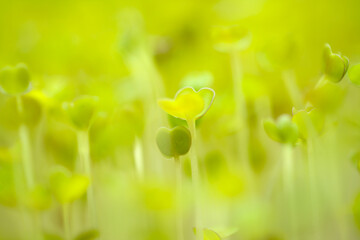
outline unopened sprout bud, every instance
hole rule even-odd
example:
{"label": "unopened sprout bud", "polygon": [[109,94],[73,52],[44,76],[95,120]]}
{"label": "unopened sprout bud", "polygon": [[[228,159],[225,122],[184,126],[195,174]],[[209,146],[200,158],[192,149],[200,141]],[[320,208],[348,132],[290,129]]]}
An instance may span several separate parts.
{"label": "unopened sprout bud", "polygon": [[182,126],[177,126],[176,128],[170,129],[163,127],[161,127],[158,131],[156,138],[156,142],[158,147],[162,154],[170,158],[173,157],[177,157],[183,155],[185,155],[189,150],[191,146],[191,136],[190,131],[186,128]]}
{"label": "unopened sprout bud", "polygon": [[264,127],[265,131],[270,138],[275,141],[286,144],[294,144],[298,141],[299,133],[297,125],[291,121],[291,117],[288,115],[284,114],[279,117],[276,121],[276,122],[270,119],[271,120],[266,120],[264,123]]}
{"label": "unopened sprout bud", "polygon": [[5,93],[11,95],[20,95],[25,93],[29,91],[31,86],[30,81],[30,75],[28,69],[26,65],[22,63],[20,63],[13,67],[9,66],[7,66],[0,70],[0,82],[1,90]]}
{"label": "unopened sprout bud", "polygon": [[348,69],[349,65],[349,61],[347,57],[340,54],[337,54],[333,53],[329,44],[325,44],[324,57],[324,74],[327,80],[331,81],[336,83],[341,81],[345,75]]}

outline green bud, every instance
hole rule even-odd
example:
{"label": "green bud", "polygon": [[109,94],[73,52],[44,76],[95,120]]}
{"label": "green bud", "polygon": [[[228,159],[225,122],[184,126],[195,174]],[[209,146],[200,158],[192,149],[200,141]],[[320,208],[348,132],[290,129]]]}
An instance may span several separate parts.
{"label": "green bud", "polygon": [[173,157],[177,157],[186,154],[189,150],[191,146],[191,136],[190,131],[186,128],[182,126],[177,126],[176,128],[170,129],[163,127],[160,128],[157,133],[156,140],[157,145],[162,154],[170,158]]}
{"label": "green bud", "polygon": [[265,131],[270,138],[275,141],[286,144],[295,144],[298,139],[299,135],[299,133],[297,125],[291,121],[291,117],[288,115],[284,114],[279,117],[275,123],[273,120],[268,120],[264,121],[264,127]]}
{"label": "green bud", "polygon": [[0,85],[2,89],[6,94],[13,95],[18,95],[23,94],[29,91],[31,85],[30,82],[30,75],[28,69],[26,65],[22,63],[20,63],[13,67],[7,66],[0,70]]}
{"label": "green bud", "polygon": [[350,81],[356,85],[360,86],[360,64],[359,64],[352,66],[349,70],[348,76],[349,76]]}
{"label": "green bud", "polygon": [[88,129],[95,113],[95,110],[98,99],[97,97],[89,96],[82,96],[73,101],[72,103],[65,105],[65,109],[66,109],[71,120],[73,124],[77,129],[84,130]]}
{"label": "green bud", "polygon": [[340,54],[337,54],[333,53],[329,44],[325,44],[324,57],[324,73],[327,80],[331,81],[336,83],[341,81],[345,75],[348,69],[349,65],[349,61],[347,57]]}

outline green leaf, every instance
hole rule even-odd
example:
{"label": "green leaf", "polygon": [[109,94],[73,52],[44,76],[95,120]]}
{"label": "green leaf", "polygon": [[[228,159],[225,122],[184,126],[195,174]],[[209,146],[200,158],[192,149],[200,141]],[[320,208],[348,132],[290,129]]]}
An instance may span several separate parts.
{"label": "green leaf", "polygon": [[81,96],[73,101],[72,103],[68,104],[65,105],[65,109],[66,109],[73,124],[76,128],[83,130],[88,129],[94,116],[98,98],[93,96]]}
{"label": "green leaf", "polygon": [[88,230],[81,233],[73,239],[76,240],[92,240],[97,239],[100,235],[99,231],[96,229],[90,229],[92,230]]}
{"label": "green leaf", "polygon": [[90,182],[88,177],[80,174],[72,174],[64,168],[58,168],[54,170],[50,177],[50,183],[51,189],[56,199],[62,204],[70,203],[78,199],[86,193],[88,186]]}
{"label": "green leaf", "polygon": [[189,150],[191,146],[191,136],[190,131],[186,128],[182,126],[177,126],[176,128],[170,129],[163,127],[160,128],[157,133],[156,140],[157,145],[160,151],[166,156],[170,158],[180,156],[186,154]]}
{"label": "green leaf", "polygon": [[281,143],[290,144],[294,144],[298,140],[299,134],[298,128],[296,124],[291,121],[291,117],[288,115],[284,114],[279,117],[275,123],[273,120],[268,120],[264,121],[264,127],[265,131],[269,137],[273,140]]}
{"label": "green leaf", "polygon": [[213,102],[215,96],[215,92],[210,88],[203,88],[197,91],[190,87],[186,87],[179,90],[176,94],[174,99],[162,99],[158,101],[159,106],[167,113],[175,117],[180,118],[186,120],[195,120],[203,116],[209,109]]}
{"label": "green leaf", "polygon": [[0,70],[0,85],[2,89],[6,94],[13,95],[18,95],[26,93],[30,88],[31,87],[30,80],[30,75],[28,69],[26,65],[22,63],[18,63],[15,67],[7,66]]}
{"label": "green leaf", "polygon": [[350,69],[348,74],[350,81],[356,85],[360,86],[360,64],[359,64],[352,66]]}

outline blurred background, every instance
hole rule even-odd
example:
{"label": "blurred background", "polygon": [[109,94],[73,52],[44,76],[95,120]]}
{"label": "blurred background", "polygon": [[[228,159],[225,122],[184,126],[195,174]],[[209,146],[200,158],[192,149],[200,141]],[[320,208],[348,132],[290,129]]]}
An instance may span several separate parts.
{"label": "blurred background", "polygon": [[[204,226],[218,234],[219,239],[273,240],[278,239],[358,239],[360,235],[356,227],[360,217],[360,207],[354,204],[360,185],[357,170],[351,159],[359,150],[360,130],[360,88],[350,84],[347,75],[339,85],[345,90],[343,97],[334,97],[324,104],[332,109],[322,111],[330,130],[316,140],[319,160],[315,169],[317,192],[316,200],[309,198],[306,144],[299,143],[293,150],[295,155],[296,211],[297,233],[289,233],[289,215],[284,205],[288,202],[282,195],[281,170],[281,144],[271,141],[264,132],[262,122],[266,118],[276,118],[282,114],[292,114],[294,105],[297,109],[305,109],[309,94],[322,76],[324,43],[329,43],[334,52],[340,52],[350,59],[350,66],[360,62],[360,0],[251,0],[183,0],[179,1],[149,0],[71,0],[56,1],[34,0],[1,0],[0,5],[0,68],[22,62],[28,66],[31,75],[32,91],[24,95],[24,108],[28,116],[35,180],[47,188],[51,168],[60,165],[73,172],[79,172],[77,135],[66,116],[64,105],[83,95],[98,96],[97,110],[89,130],[94,192],[96,205],[97,222],[95,228],[89,223],[84,196],[71,204],[70,225],[72,239],[84,232],[94,229],[97,233],[77,239],[98,239],[163,240],[175,240],[175,195],[174,162],[162,156],[155,143],[156,130],[162,126],[187,125],[183,122],[168,115],[157,106],[157,99],[165,97],[172,98],[181,87],[192,85],[196,89],[209,86],[216,91],[216,98],[208,113],[196,123],[199,134],[198,150],[203,191]],[[18,134],[20,122],[13,97],[0,94],[0,240],[32,239],[32,218],[16,198],[16,180],[13,167],[22,158]],[[215,26],[235,26],[246,29],[251,39],[249,46],[236,52],[238,58],[237,67],[241,72],[241,91],[234,80],[231,54],[214,49],[216,42],[212,33]],[[51,206],[37,213],[42,239],[64,239],[61,206],[53,199]],[[186,155],[182,160],[183,170],[185,239],[194,239],[190,163]],[[248,179],[238,154],[237,134],[245,129],[248,133],[246,147],[254,183]],[[236,117],[237,94],[244,96],[247,108],[246,125],[241,127]]]}

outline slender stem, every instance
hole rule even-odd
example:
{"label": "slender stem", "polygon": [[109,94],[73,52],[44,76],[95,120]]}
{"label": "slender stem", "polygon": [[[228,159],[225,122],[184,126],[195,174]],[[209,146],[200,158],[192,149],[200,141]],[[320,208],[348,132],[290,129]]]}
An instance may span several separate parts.
{"label": "slender stem", "polygon": [[244,97],[242,85],[242,81],[243,75],[242,77],[241,63],[238,52],[234,51],[230,54],[231,60],[231,64],[233,79],[233,84],[235,103],[236,107],[235,112],[235,118],[237,122],[239,122],[240,127],[240,131],[237,135],[238,141],[240,145],[238,149],[238,153],[244,168],[249,174],[250,168],[248,148],[249,129],[247,120],[248,114],[247,112],[246,101]]}
{"label": "slender stem", "polygon": [[203,240],[203,230],[202,221],[201,200],[201,180],[200,178],[198,162],[196,150],[196,138],[195,119],[192,119],[187,121],[192,138],[192,145],[190,151],[191,169],[192,173],[193,187],[193,195],[195,199],[195,218],[196,236],[196,240]]}
{"label": "slender stem", "polygon": [[183,212],[182,203],[182,168],[179,156],[175,156],[174,159],[176,166],[176,185],[177,205],[176,213],[177,231],[177,238],[178,240],[182,240],[184,239],[183,226],[183,217],[182,210]]}
{"label": "slender stem", "polygon": [[283,158],[284,162],[283,173],[283,179],[285,198],[288,203],[289,203],[290,231],[290,235],[289,239],[293,240],[297,239],[297,232],[296,211],[295,199],[294,190],[295,184],[294,180],[293,157],[293,147],[289,144],[287,144],[283,146]]}
{"label": "slender stem", "polygon": [[143,181],[144,179],[144,164],[143,151],[143,147],[141,141],[142,140],[137,137],[135,139],[133,154],[134,154],[135,166],[136,172],[138,177],[140,181]]}
{"label": "slender stem", "polygon": [[32,163],[32,155],[30,137],[29,130],[27,126],[23,123],[23,116],[24,112],[23,107],[21,96],[17,96],[16,99],[17,105],[17,109],[21,120],[21,124],[19,128],[19,134],[21,143],[22,151],[22,155],[23,165],[27,186],[30,190],[34,185],[34,179]]}
{"label": "slender stem", "polygon": [[93,184],[93,179],[91,165],[90,154],[89,139],[88,132],[87,130],[85,131],[78,131],[77,137],[78,141],[78,149],[80,157],[82,163],[81,165],[85,168],[83,169],[85,173],[89,178],[91,183],[87,191],[88,210],[90,221],[91,226],[94,227],[96,224],[96,212],[94,195]]}
{"label": "slender stem", "polygon": [[62,207],[63,213],[63,218],[64,234],[65,240],[69,240],[71,239],[70,226],[69,210],[69,206],[68,204],[64,204]]}

